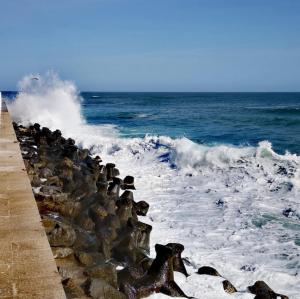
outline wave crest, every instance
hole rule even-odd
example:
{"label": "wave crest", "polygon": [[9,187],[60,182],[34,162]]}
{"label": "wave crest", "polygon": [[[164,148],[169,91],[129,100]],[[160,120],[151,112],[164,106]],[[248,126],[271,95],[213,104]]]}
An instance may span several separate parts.
{"label": "wave crest", "polygon": [[119,151],[127,151],[130,155],[139,156],[141,160],[146,157],[163,162],[168,162],[179,170],[186,172],[198,171],[206,167],[223,169],[237,166],[247,162],[253,164],[263,164],[268,170],[277,161],[294,163],[297,167],[300,163],[299,157],[288,153],[281,155],[274,152],[271,143],[267,141],[261,141],[257,147],[247,146],[239,147],[228,145],[220,145],[210,146],[196,143],[186,138],[180,138],[174,139],[167,136],[146,136],[142,138],[119,138],[119,132],[117,127],[111,124],[103,125],[88,125],[83,118],[81,111],[81,105],[82,99],[74,83],[70,81],[60,79],[58,75],[51,70],[40,76],[31,74],[24,77],[18,84],[19,92],[16,98],[9,106],[12,117],[16,121],[26,125],[37,122],[52,129],[60,129],[66,136],[74,138],[82,146],[91,148],[96,152],[103,154],[112,155]]}
{"label": "wave crest", "polygon": [[49,71],[42,76],[40,76],[31,74],[24,77],[18,84],[19,93],[13,103],[9,104],[9,108],[12,116],[15,121],[23,123],[25,125],[31,124],[37,122],[52,129],[61,128],[65,128],[70,129],[70,127],[77,128],[81,126],[85,123],[81,113],[81,99],[78,91],[75,85],[70,81],[61,80],[57,74],[52,71]]}

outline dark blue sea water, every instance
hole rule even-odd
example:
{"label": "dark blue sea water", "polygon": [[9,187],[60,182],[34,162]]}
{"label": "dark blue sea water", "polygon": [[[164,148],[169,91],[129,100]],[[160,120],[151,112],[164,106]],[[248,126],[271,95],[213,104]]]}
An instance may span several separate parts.
{"label": "dark blue sea water", "polygon": [[[82,111],[87,122],[91,124],[113,124],[117,125],[122,135],[128,137],[142,137],[147,134],[156,135],[164,135],[172,137],[186,137],[198,143],[211,144],[231,144],[240,146],[249,145],[256,145],[263,140],[269,140],[273,145],[274,150],[281,154],[287,150],[292,153],[300,154],[300,93],[115,93],[93,92],[82,92]],[[2,93],[6,97],[13,97],[16,93]]]}
{"label": "dark blue sea water", "polygon": [[141,137],[146,134],[163,135],[174,137],[180,137],[184,136],[198,143],[213,144],[223,143],[237,145],[254,145],[263,140],[271,141],[275,150],[279,153],[283,153],[287,150],[293,153],[300,154],[300,93],[107,93],[85,92],[81,94],[84,100],[82,104],[84,115],[88,122],[92,124],[116,124],[124,135],[131,137]]}

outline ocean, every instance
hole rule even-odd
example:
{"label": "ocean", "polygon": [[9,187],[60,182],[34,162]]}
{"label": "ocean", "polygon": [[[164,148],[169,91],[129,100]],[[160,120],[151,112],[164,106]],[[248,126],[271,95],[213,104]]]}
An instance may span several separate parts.
{"label": "ocean", "polygon": [[[105,162],[115,162],[122,175],[134,175],[136,184],[135,200],[146,200],[150,205],[149,214],[140,220],[153,225],[151,237],[151,256],[155,253],[153,248],[156,243],[180,242],[186,247],[183,255],[189,262],[188,270],[191,275],[187,278],[177,273],[175,279],[186,293],[197,298],[254,298],[245,289],[257,280],[264,280],[276,291],[287,295],[293,299],[300,299],[300,93],[131,93],[79,92],[74,84],[52,75],[35,82],[25,77],[20,84],[21,94],[3,93],[8,100],[10,112],[15,120],[24,124],[38,122],[53,129],[60,129],[64,135],[74,138],[79,145],[89,148],[94,155],[99,154]],[[199,267],[205,265],[215,267],[221,274],[232,282],[240,292],[234,295],[224,293],[221,282],[222,278],[200,276],[195,273]],[[168,298],[159,293],[150,298]]]}
{"label": "ocean", "polygon": [[173,138],[185,137],[197,143],[209,145],[225,144],[239,146],[257,146],[260,141],[267,140],[271,142],[275,151],[282,154],[286,151],[293,153],[300,154],[300,93],[110,93],[82,92],[82,98],[83,114],[88,123],[97,125],[112,124],[118,126],[121,136],[128,137],[143,137],[147,134],[169,136]]}

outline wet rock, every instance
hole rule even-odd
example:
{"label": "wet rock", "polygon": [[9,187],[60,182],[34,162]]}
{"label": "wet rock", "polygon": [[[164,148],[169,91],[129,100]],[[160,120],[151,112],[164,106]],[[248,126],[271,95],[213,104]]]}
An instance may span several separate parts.
{"label": "wet rock", "polygon": [[45,229],[46,234],[49,234],[53,229],[54,231],[55,226],[57,222],[54,220],[48,217],[43,216],[42,219],[42,223]]}
{"label": "wet rock", "polygon": [[93,256],[85,252],[77,252],[75,255],[75,256],[78,260],[79,262],[85,266],[90,266],[95,264],[93,257]]}
{"label": "wet rock", "polygon": [[173,272],[173,258],[175,254],[172,248],[164,245],[156,244],[155,247],[156,253],[156,257],[153,261],[149,269],[145,275],[135,281],[131,284],[127,282],[121,285],[120,288],[127,296],[129,298],[141,298],[146,297],[155,292],[161,292],[171,296],[175,296],[184,297],[188,298],[175,282]]}
{"label": "wet rock", "polygon": [[254,285],[248,287],[249,291],[254,294],[258,294],[260,292],[264,291],[273,292],[273,290],[263,281],[256,281]]}
{"label": "wet rock", "polygon": [[[102,223],[97,223],[96,225],[96,229],[95,229],[97,237],[102,241],[104,239],[109,240],[107,241],[111,242],[116,239],[117,235],[117,232],[116,232],[120,224],[119,219],[113,215],[109,215]],[[110,223],[110,225],[107,224]]]}
{"label": "wet rock", "polygon": [[132,176],[126,176],[123,181],[122,189],[131,189],[135,190],[134,181],[134,177]]}
{"label": "wet rock", "polygon": [[59,130],[55,130],[52,135],[53,135],[53,136],[56,140],[60,138],[62,135],[61,131]]}
{"label": "wet rock", "polygon": [[123,263],[130,264],[134,264],[136,260],[139,253],[139,251],[136,247],[136,243],[134,238],[131,236],[132,229],[128,229],[127,231],[123,230],[115,241],[114,243],[114,247],[112,249],[112,257],[118,261]]}
{"label": "wet rock", "polygon": [[62,282],[67,298],[74,298],[87,299],[90,297],[86,296],[86,295],[83,289],[71,278],[67,278],[63,280],[62,281]]}
{"label": "wet rock", "polygon": [[113,171],[113,176],[116,177],[120,175],[120,173],[118,169],[116,168],[114,168]]}
{"label": "wet rock", "polygon": [[172,281],[169,282],[160,289],[160,292],[169,296],[174,297],[178,297],[191,298],[191,299],[194,297],[187,296],[180,288],[176,283],[176,282],[172,280]]}
{"label": "wet rock", "polygon": [[97,188],[97,192],[101,194],[106,194],[108,186],[108,182],[106,181],[100,181],[98,180],[96,184]]}
{"label": "wet rock", "polygon": [[51,133],[50,129],[46,127],[42,127],[41,132],[42,136],[50,136],[51,134]]}
{"label": "wet rock", "polygon": [[141,271],[134,265],[130,266],[128,266],[121,270],[117,272],[117,276],[118,288],[123,290],[125,289],[134,283],[134,281],[140,278],[146,273],[145,271]]}
{"label": "wet rock", "polygon": [[108,213],[108,214],[112,214],[115,215],[116,213],[117,208],[116,203],[114,200],[109,199],[105,201],[104,206],[104,207]]}
{"label": "wet rock", "polygon": [[107,179],[107,171],[106,166],[102,165],[99,168],[98,172],[99,176],[98,177],[98,181],[102,181],[100,182],[105,181],[106,183]]}
{"label": "wet rock", "polygon": [[120,199],[125,199],[129,200],[134,201],[134,199],[133,192],[131,191],[125,190],[127,191],[124,191],[120,197]]}
{"label": "wet rock", "polygon": [[65,157],[60,163],[58,167],[60,168],[63,173],[63,176],[65,172],[66,174],[64,175],[68,177],[70,176],[69,171],[69,170],[73,169],[74,165],[72,161],[72,160],[67,157]]}
{"label": "wet rock", "polygon": [[75,218],[80,215],[81,211],[82,211],[82,207],[80,203],[71,201],[64,201],[57,209],[58,212],[63,216],[74,219]]}
{"label": "wet rock", "polygon": [[72,279],[74,283],[75,283],[79,286],[80,286],[85,282],[87,278],[84,274],[84,267],[83,267],[79,265],[73,260],[68,257],[61,259],[57,259],[55,260],[57,265],[58,271],[63,280],[68,279]]}
{"label": "wet rock", "polygon": [[84,214],[80,219],[78,222],[79,226],[88,231],[94,231],[95,227],[95,223],[88,215]]}
{"label": "wet rock", "polygon": [[200,267],[197,272],[198,274],[203,275],[219,276],[221,276],[216,269],[213,268],[209,266],[202,266],[204,267]]}
{"label": "wet rock", "polygon": [[36,193],[34,190],[34,194],[38,204],[40,210],[41,207],[40,213],[43,210],[47,210],[48,207],[50,211],[54,210],[53,211],[57,210],[62,203],[67,202],[68,198],[68,194],[64,193],[50,194],[44,193],[39,190],[36,190]]}
{"label": "wet rock", "polygon": [[56,222],[56,223],[53,229],[47,233],[48,239],[51,246],[58,247],[71,247],[74,243],[76,239],[76,234],[74,229],[69,225],[61,223]]}
{"label": "wet rock", "polygon": [[222,282],[224,290],[228,293],[231,294],[237,292],[236,288],[234,287],[230,281],[226,280],[225,280]]}
{"label": "wet rock", "polygon": [[295,210],[291,209],[292,208],[288,208],[284,210],[283,210],[282,214],[286,217],[291,217],[295,215]]}
{"label": "wet rock", "polygon": [[36,195],[36,196],[38,207],[40,212],[45,214],[53,212],[57,213],[58,212],[65,216],[69,214],[69,212],[73,212],[70,210],[65,206],[65,196],[59,197],[61,196],[55,195],[47,195],[46,193],[40,192]]}
{"label": "wet rock", "polygon": [[288,172],[286,168],[282,166],[279,166],[277,171],[277,175],[278,174],[285,176],[289,173]]}
{"label": "wet rock", "polygon": [[126,296],[122,293],[103,280],[99,279],[91,278],[86,282],[85,287],[86,291],[88,295],[95,299],[126,299]]}
{"label": "wet rock", "polygon": [[119,217],[115,215],[111,214],[109,214],[104,220],[104,225],[113,229],[117,230],[121,228],[121,225]]}
{"label": "wet rock", "polygon": [[76,146],[72,144],[67,144],[64,148],[63,152],[63,156],[64,156],[70,159],[71,160],[75,160],[77,155],[77,146]]}
{"label": "wet rock", "polygon": [[63,186],[63,183],[62,182],[59,178],[58,176],[48,176],[47,178],[46,185],[51,186],[56,186],[60,188],[64,187]]}
{"label": "wet rock", "polygon": [[145,256],[143,257],[139,260],[137,264],[141,270],[141,273],[146,273],[149,269],[150,268],[153,261],[153,259],[148,257],[149,256]]}
{"label": "wet rock", "polygon": [[41,185],[42,182],[41,181],[39,177],[40,176],[34,175],[31,177],[30,178],[31,184],[33,187],[37,187]]}
{"label": "wet rock", "polygon": [[107,193],[112,199],[117,200],[119,196],[120,187],[122,183],[122,181],[118,178],[116,178],[114,177],[112,182],[110,182],[108,188]]}
{"label": "wet rock", "polygon": [[99,222],[97,221],[102,221],[104,218],[108,216],[108,211],[100,204],[96,203],[90,207],[89,210],[89,215],[94,222],[97,223]]}
{"label": "wet rock", "polygon": [[149,247],[150,241],[150,234],[152,230],[152,226],[142,222],[139,221],[135,223],[134,228],[135,236],[134,236],[137,248],[140,248],[144,250],[148,253],[149,253],[150,249],[150,245]]}
{"label": "wet rock", "polygon": [[222,208],[224,207],[225,203],[223,199],[218,199],[216,202],[216,206]]}
{"label": "wet rock", "polygon": [[145,201],[140,201],[136,203],[134,201],[134,206],[133,204],[136,214],[140,216],[146,216],[149,209],[149,204]]}
{"label": "wet rock", "polygon": [[40,130],[40,124],[36,123],[35,122],[33,126],[34,128],[38,133]]}
{"label": "wet rock", "polygon": [[107,261],[111,258],[112,254],[112,246],[110,241],[108,236],[108,238],[102,238],[100,242],[99,249],[99,251],[103,254],[105,261]]}
{"label": "wet rock", "polygon": [[[119,231],[119,235],[117,240],[115,241],[121,249],[122,248],[125,250],[132,250],[136,249],[139,251],[148,251],[149,237],[152,228],[150,225],[140,222],[135,219],[131,218],[130,217],[125,225],[124,224],[123,226],[121,222],[121,228]],[[129,255],[131,255],[130,252]]]}
{"label": "wet rock", "polygon": [[167,246],[172,248],[173,252],[174,252],[173,263],[173,270],[179,272],[183,274],[187,277],[189,276],[187,272],[181,256],[182,252],[184,251],[184,247],[182,244],[176,243],[168,243]]}
{"label": "wet rock", "polygon": [[112,180],[114,176],[114,172],[115,164],[111,163],[107,163],[106,165],[106,169],[107,179],[108,181]]}
{"label": "wet rock", "polygon": [[78,157],[79,161],[84,161],[90,154],[90,153],[88,149],[81,149],[83,150],[79,150],[78,153]]}
{"label": "wet rock", "polygon": [[59,187],[55,186],[49,186],[45,185],[41,187],[40,191],[48,195],[52,195],[55,194],[63,192],[61,191],[63,190]]}
{"label": "wet rock", "polygon": [[96,156],[95,156],[94,160],[98,163],[102,162],[102,160],[98,155]]}
{"label": "wet rock", "polygon": [[46,163],[43,161],[38,161],[40,162],[34,161],[35,162],[31,163],[36,174],[37,173],[38,173],[40,169],[40,168],[44,168],[46,167]]}
{"label": "wet rock", "polygon": [[35,171],[31,164],[28,160],[24,159],[24,161],[25,167],[29,176],[32,175],[36,174],[35,173]]}
{"label": "wet rock", "polygon": [[92,278],[97,278],[103,280],[108,283],[112,286],[117,289],[118,288],[117,281],[117,274],[115,265],[112,264],[108,262],[107,263],[103,262],[103,263],[98,264],[95,266],[89,268],[85,271],[86,275]]}
{"label": "wet rock", "polygon": [[249,291],[254,294],[256,295],[255,298],[256,299],[275,299],[278,297],[280,297],[282,299],[288,299],[288,297],[284,295],[276,293],[263,281],[256,281],[254,285],[248,287]]}
{"label": "wet rock", "polygon": [[94,160],[96,159],[93,159],[90,155],[86,157],[84,161],[85,164],[90,170],[95,171],[99,170],[100,166],[99,168],[99,163]]}
{"label": "wet rock", "polygon": [[74,252],[72,248],[64,247],[51,247],[54,258],[64,258],[69,256],[73,254]]}
{"label": "wet rock", "polygon": [[81,228],[77,228],[76,231],[76,239],[72,247],[78,251],[82,251],[91,252],[98,251],[99,244],[97,243],[97,239],[93,232],[91,233],[86,231]]}
{"label": "wet rock", "polygon": [[133,217],[132,212],[133,206],[133,202],[131,198],[131,197],[122,195],[118,201],[116,202],[116,206],[117,208],[116,213],[118,216],[122,225],[126,225],[129,219]]}

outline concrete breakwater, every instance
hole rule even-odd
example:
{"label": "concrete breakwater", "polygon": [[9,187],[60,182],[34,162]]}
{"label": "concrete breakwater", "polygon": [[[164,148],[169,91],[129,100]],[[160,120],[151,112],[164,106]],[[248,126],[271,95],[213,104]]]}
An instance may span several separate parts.
{"label": "concrete breakwater", "polygon": [[146,297],[154,292],[161,292],[173,296],[187,297],[174,280],[173,271],[180,271],[187,275],[181,256],[184,246],[175,243],[164,245],[157,244],[155,247],[157,255],[153,261],[149,256],[149,245],[151,226],[138,220],[138,215],[146,215],[149,206],[145,201],[135,202],[133,194],[134,188],[134,177],[128,176],[121,180],[119,170],[111,163],[102,164],[100,156],[92,157],[87,149],[81,149],[76,146],[74,140],[64,138],[59,130],[51,131],[36,124],[27,128],[14,124],[17,136],[20,143],[25,164],[36,198],[46,232],[55,257],[59,273],[68,298],[139,298]]}
{"label": "concrete breakwater", "polygon": [[1,103],[0,140],[0,298],[41,298],[64,299],[65,295],[52,253],[43,227],[38,209],[35,201],[16,137],[8,111],[4,102]]}

